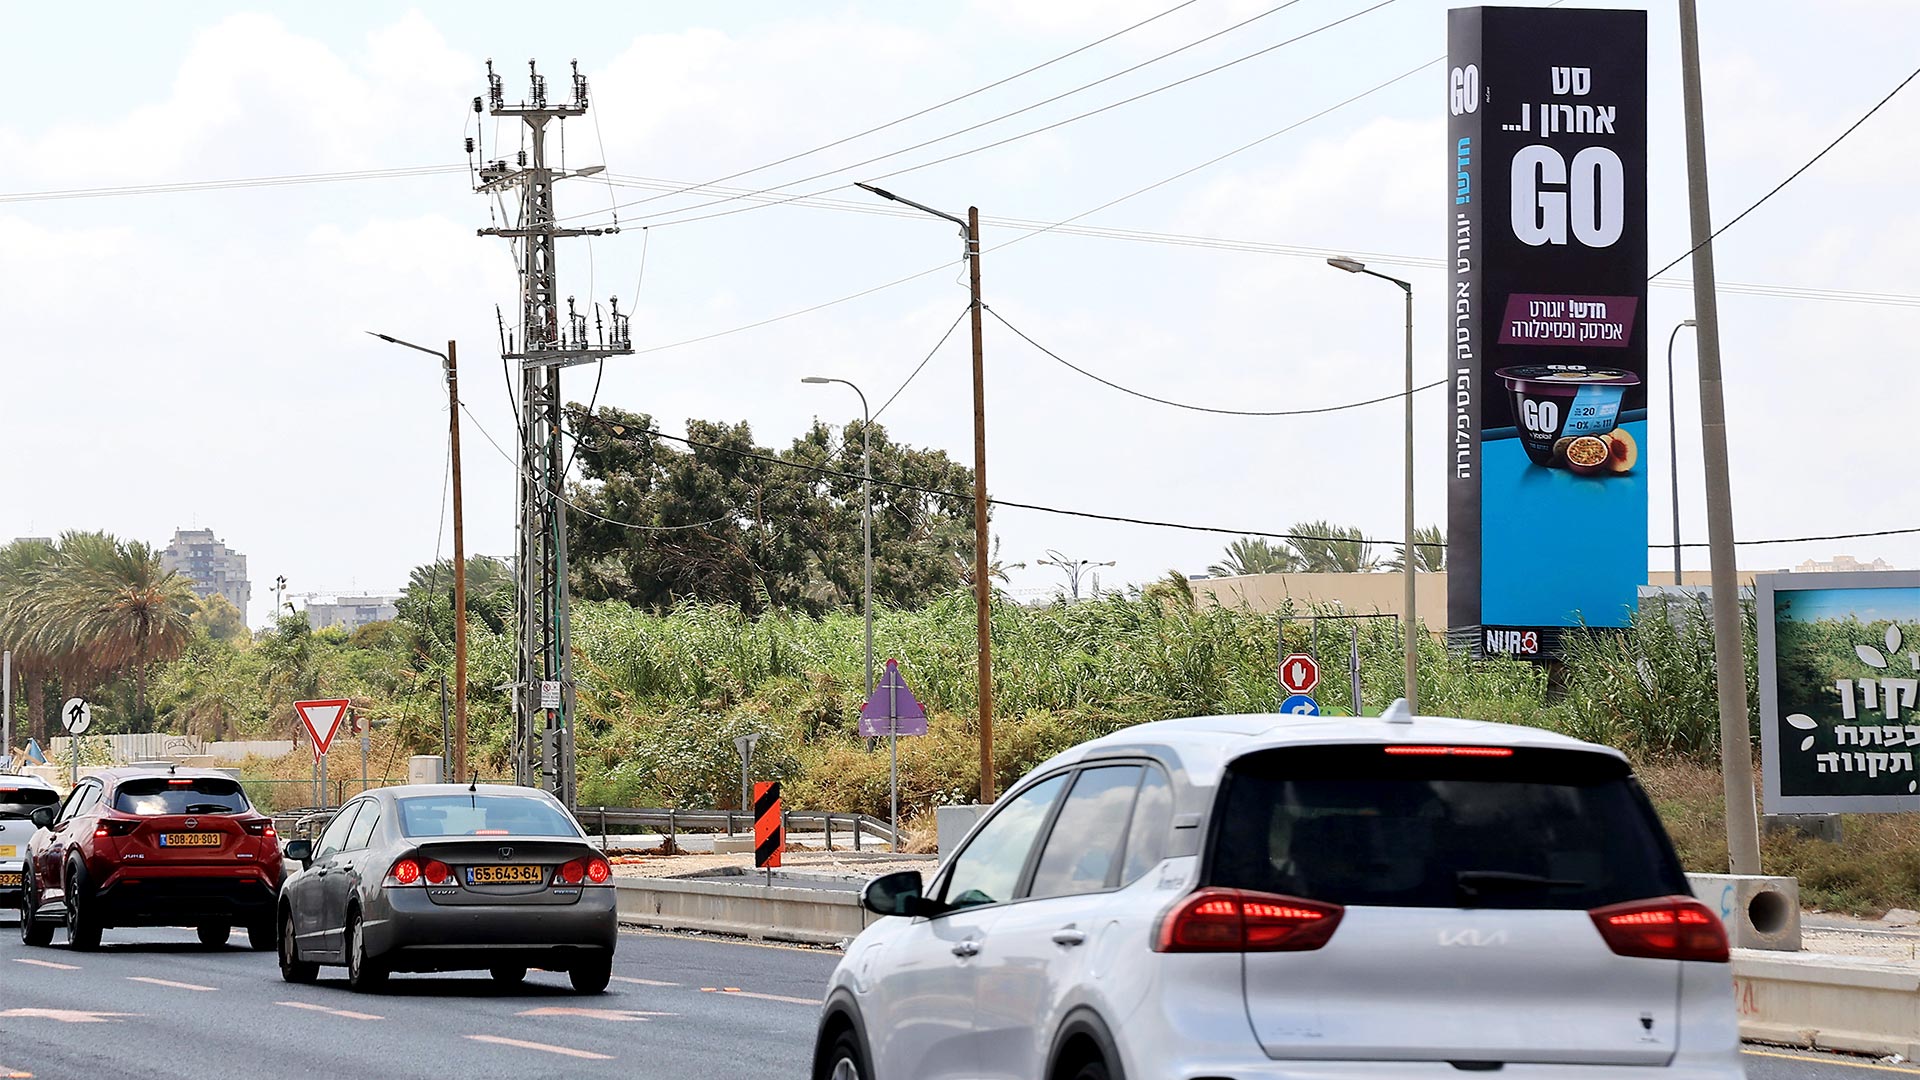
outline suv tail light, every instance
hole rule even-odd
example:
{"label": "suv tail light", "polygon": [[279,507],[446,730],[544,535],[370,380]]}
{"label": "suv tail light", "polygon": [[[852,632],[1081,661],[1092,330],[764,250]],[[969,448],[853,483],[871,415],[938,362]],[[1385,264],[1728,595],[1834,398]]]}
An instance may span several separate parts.
{"label": "suv tail light", "polygon": [[419,884],[422,874],[421,864],[413,858],[401,858],[392,865],[383,883],[383,887],[410,886]]}
{"label": "suv tail light", "polygon": [[117,837],[129,835],[138,828],[140,821],[133,819],[114,819],[110,818],[99,820],[94,834],[96,838]]}
{"label": "suv tail light", "polygon": [[248,835],[258,837],[275,838],[277,833],[271,820],[245,821],[243,827]]}
{"label": "suv tail light", "polygon": [[610,864],[603,858],[596,856],[589,858],[572,860],[557,868],[551,886],[577,886],[584,882],[596,885],[607,884],[611,876]]}
{"label": "suv tail light", "polygon": [[1308,951],[1321,948],[1329,941],[1345,912],[1341,906],[1278,895],[1226,888],[1204,888],[1189,895],[1161,917],[1153,948],[1161,952],[1245,952]]}
{"label": "suv tail light", "polygon": [[1629,902],[1593,909],[1589,914],[1602,937],[1615,954],[1626,956],[1725,963],[1729,961],[1729,941],[1723,924],[1711,910],[1692,897],[1673,896]]}

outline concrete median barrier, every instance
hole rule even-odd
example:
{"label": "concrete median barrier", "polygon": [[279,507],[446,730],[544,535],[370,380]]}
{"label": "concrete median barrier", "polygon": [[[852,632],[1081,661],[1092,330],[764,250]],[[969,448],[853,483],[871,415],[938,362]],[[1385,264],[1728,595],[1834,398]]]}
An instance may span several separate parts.
{"label": "concrete median barrier", "polygon": [[617,879],[616,898],[620,920],[626,924],[737,935],[756,940],[770,940],[832,946],[855,937],[874,917],[860,905],[860,893],[854,890],[755,884],[745,876],[741,881],[666,879]]}
{"label": "concrete median barrier", "polygon": [[1797,954],[1739,949],[1734,953],[1733,974],[1742,1037],[1754,1041],[1882,1056],[1898,1054],[1910,1060],[1920,1056],[1920,966],[1865,958],[1819,954]]}

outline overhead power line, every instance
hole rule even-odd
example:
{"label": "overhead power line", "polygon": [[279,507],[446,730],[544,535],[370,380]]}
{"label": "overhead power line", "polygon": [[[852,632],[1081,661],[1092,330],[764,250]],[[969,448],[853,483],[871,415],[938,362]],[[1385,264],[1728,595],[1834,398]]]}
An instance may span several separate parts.
{"label": "overhead power line", "polygon": [[[1378,0],[1373,5],[1256,51],[1152,89],[1082,113],[985,144],[870,178],[875,180],[895,177],[1003,146],[1134,103],[1225,70],[1332,29],[1398,1],[1394,0]],[[725,216],[780,204],[780,202],[752,205],[655,223],[659,227],[683,224]],[[847,172],[942,140],[938,139],[837,170],[791,182],[804,183],[840,172]],[[845,187],[847,183],[838,183],[808,194],[819,195]],[[677,211],[662,212],[655,217],[699,209],[698,205]],[[781,202],[807,197],[793,194]]]}
{"label": "overhead power line", "polygon": [[423,166],[324,173],[278,175],[227,179],[4,193],[0,193],[0,203],[15,203],[219,190],[238,188],[286,186],[441,175],[466,172],[466,165],[432,165]]}
{"label": "overhead power line", "polygon": [[1666,272],[1727,231],[1782,190],[1819,161],[1874,115],[1920,75],[1920,68],[1916,68],[1887,94],[1810,159],[1753,203],[1702,241],[1657,271],[1653,276]]}
{"label": "overhead power line", "polygon": [[1146,393],[1109,380],[1075,364],[1037,342],[989,306],[986,311],[1008,329],[1039,351],[1076,373],[1115,390],[1150,402],[1190,411],[1213,414],[1252,417],[1286,417],[1332,413],[1400,399],[1414,393],[1443,385],[1444,379],[1414,387],[1412,391],[1401,391],[1374,398],[1328,406],[1285,410],[1242,410],[1205,406],[1171,400]]}
{"label": "overhead power line", "polygon": [[1129,33],[1190,6],[1199,0],[1184,1],[1098,39],[1050,59],[938,103],[856,133],[777,160],[717,178],[704,184],[683,185],[648,198],[614,206],[639,206],[674,195],[688,193],[707,194],[707,188],[798,160],[883,131],[934,112],[1032,74]]}

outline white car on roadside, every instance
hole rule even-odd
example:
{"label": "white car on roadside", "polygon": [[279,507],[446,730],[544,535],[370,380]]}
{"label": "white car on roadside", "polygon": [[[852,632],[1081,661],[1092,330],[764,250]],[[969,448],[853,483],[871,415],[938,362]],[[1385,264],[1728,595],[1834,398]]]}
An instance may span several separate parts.
{"label": "white car on roadside", "polygon": [[1539,729],[1409,714],[1399,702],[1381,719],[1206,716],[1144,724],[1078,746],[1041,765],[1009,791],[924,886],[917,871],[876,878],[864,899],[882,917],[852,942],[832,978],[813,1055],[815,1080],[1353,1080],[1495,1072],[1504,1080],[1686,1080],[1742,1077],[1727,936],[1716,914],[1695,900],[1665,832],[1620,752]]}
{"label": "white car on roadside", "polygon": [[0,910],[10,911],[18,906],[23,882],[24,858],[28,841],[40,827],[31,820],[32,813],[40,808],[57,809],[61,800],[58,790],[37,776],[0,773]]}

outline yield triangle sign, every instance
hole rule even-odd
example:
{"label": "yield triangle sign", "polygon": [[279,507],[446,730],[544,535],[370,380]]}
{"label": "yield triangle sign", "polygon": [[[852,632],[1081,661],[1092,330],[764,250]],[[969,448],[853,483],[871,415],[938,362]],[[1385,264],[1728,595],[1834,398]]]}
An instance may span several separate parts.
{"label": "yield triangle sign", "polygon": [[883,673],[869,698],[862,707],[858,733],[864,737],[875,737],[891,735],[918,736],[928,733],[925,710],[909,689],[898,669],[897,660],[887,659]]}
{"label": "yield triangle sign", "polygon": [[301,701],[293,703],[311,738],[316,762],[325,755],[340,726],[346,711],[350,704],[349,699],[333,699],[329,700]]}

